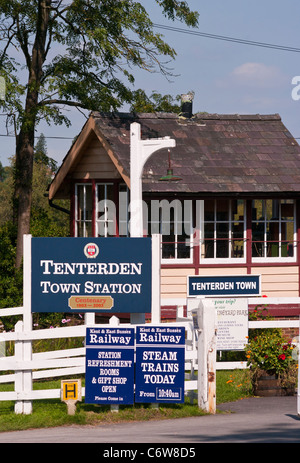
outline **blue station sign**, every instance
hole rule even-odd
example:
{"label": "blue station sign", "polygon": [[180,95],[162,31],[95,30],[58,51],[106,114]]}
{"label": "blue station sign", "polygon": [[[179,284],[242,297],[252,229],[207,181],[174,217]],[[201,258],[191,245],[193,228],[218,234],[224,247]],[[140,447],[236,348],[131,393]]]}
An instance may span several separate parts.
{"label": "blue station sign", "polygon": [[188,290],[188,297],[195,297],[199,296],[208,297],[233,297],[260,296],[261,292],[261,275],[241,275],[233,276],[229,276],[188,276],[187,286]]}
{"label": "blue station sign", "polygon": [[108,405],[119,404],[133,404],[134,400],[134,328],[118,328],[87,328],[86,337],[86,363],[85,386],[85,402],[92,404]]}
{"label": "blue station sign", "polygon": [[136,340],[136,379],[135,402],[140,403],[164,403],[168,402],[179,403],[184,403],[185,341],[185,327],[156,327],[152,326],[148,327],[137,327]]}
{"label": "blue station sign", "polygon": [[32,312],[99,312],[126,313],[138,312],[142,313],[151,312],[151,266],[152,262],[151,253],[151,238],[32,238],[31,251],[31,265],[32,275],[31,300]]}

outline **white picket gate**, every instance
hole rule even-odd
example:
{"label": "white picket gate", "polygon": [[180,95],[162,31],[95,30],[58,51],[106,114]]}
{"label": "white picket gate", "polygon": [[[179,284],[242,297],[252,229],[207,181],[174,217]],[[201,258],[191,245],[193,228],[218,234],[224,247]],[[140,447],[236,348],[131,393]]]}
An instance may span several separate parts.
{"label": "white picket gate", "polygon": [[[77,337],[85,337],[87,326],[95,326],[94,314],[86,314],[84,325],[35,330],[24,328],[24,321],[19,321],[15,327],[15,332],[0,332],[0,342],[15,341],[14,355],[0,357],[0,372],[8,372],[4,374],[0,373],[0,383],[14,383],[14,390],[0,392],[0,401],[15,401],[15,413],[30,413],[31,400],[60,398],[61,389],[52,389],[34,390],[32,386],[33,380],[71,376],[85,373],[85,347],[45,352],[31,354],[31,344],[33,340],[70,338]],[[177,317],[176,322],[166,324],[170,326],[184,326],[186,330],[185,371],[185,394],[189,395],[192,400],[197,398],[197,377],[195,373],[198,368],[197,361],[196,338],[197,334],[193,328],[193,323],[191,319],[183,316],[183,310],[182,301],[177,301]],[[287,328],[294,327],[299,329],[299,320],[275,320],[273,321],[249,321],[249,328],[272,328],[276,327]],[[246,362],[224,362],[218,361],[216,370],[248,368]],[[5,316],[24,315],[23,307],[0,309],[0,319]],[[109,324],[113,326],[119,325],[119,318],[111,317]],[[132,327],[133,325],[122,323],[122,327]],[[108,324],[102,325],[97,324],[96,327],[108,327]],[[84,387],[82,393],[83,397],[85,393]],[[162,327],[167,325],[163,322]]]}

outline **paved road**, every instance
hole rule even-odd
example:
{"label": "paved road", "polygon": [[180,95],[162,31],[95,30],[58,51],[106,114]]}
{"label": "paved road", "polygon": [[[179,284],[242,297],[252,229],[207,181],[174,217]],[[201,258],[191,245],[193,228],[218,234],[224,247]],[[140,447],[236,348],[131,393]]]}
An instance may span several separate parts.
{"label": "paved road", "polygon": [[[0,433],[0,443],[89,443],[124,444],[124,449],[128,443],[143,443],[143,449],[151,448],[151,444],[167,443],[173,445],[191,444],[204,443],[300,443],[300,419],[297,414],[297,397],[272,397],[270,398],[255,398],[245,399],[235,402],[219,405],[218,409],[224,412],[230,409],[230,413],[226,413],[197,417],[160,421],[136,422],[99,426],[73,426]],[[112,446],[101,446],[101,452]],[[135,449],[140,448],[135,445]]]}

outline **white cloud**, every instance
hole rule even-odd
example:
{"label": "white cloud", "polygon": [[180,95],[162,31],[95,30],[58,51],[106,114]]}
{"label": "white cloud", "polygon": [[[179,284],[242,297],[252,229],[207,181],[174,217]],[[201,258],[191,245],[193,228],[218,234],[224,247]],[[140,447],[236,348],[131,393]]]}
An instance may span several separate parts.
{"label": "white cloud", "polygon": [[248,62],[238,66],[223,79],[218,79],[217,84],[220,87],[240,86],[242,87],[262,89],[263,88],[273,88],[281,86],[287,82],[287,78],[277,66],[269,66],[262,63],[252,62]]}
{"label": "white cloud", "polygon": [[262,88],[267,86],[268,88],[276,86],[281,85],[285,79],[285,78],[280,69],[274,66],[268,66],[262,63],[248,62],[250,63],[245,63],[235,68],[232,72],[231,77],[237,84],[242,85],[258,87]]}

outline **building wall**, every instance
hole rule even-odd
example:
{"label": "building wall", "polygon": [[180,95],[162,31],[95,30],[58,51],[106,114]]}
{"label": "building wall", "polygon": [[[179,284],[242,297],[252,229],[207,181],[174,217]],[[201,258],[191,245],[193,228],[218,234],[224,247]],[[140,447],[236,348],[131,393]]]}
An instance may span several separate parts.
{"label": "building wall", "polygon": [[186,298],[187,290],[187,275],[195,275],[195,269],[191,268],[170,268],[162,268],[161,273],[161,298]]}
{"label": "building wall", "polygon": [[[247,275],[247,267],[212,267],[198,268],[196,274],[196,269],[191,267],[185,268],[176,266],[175,268],[163,266],[161,274],[161,288],[162,298],[185,298],[187,293],[187,275],[217,276],[232,275]],[[295,265],[291,266],[273,266],[253,266],[251,269],[251,274],[256,275],[261,275],[261,294],[270,297],[299,297],[299,267]]]}
{"label": "building wall", "polygon": [[251,274],[261,274],[262,294],[271,297],[299,297],[299,267],[295,265],[296,266],[273,266],[259,267],[253,266],[251,270]]}
{"label": "building wall", "polygon": [[83,156],[81,156],[79,160],[75,166],[72,170],[72,177],[74,180],[101,179],[108,179],[120,178],[120,175],[114,165],[107,153],[103,147],[100,143],[98,138],[94,134],[90,140],[88,146],[87,146]]}
{"label": "building wall", "polygon": [[[262,276],[262,294],[271,297],[299,297],[299,265],[290,263],[286,264],[274,264],[270,263],[261,265],[249,262],[244,264],[231,265],[223,264],[218,266],[217,264],[211,265],[199,263],[199,248],[195,246],[194,260],[194,264],[184,265],[180,265],[177,261],[177,265],[167,264],[162,265],[161,276],[161,295],[162,299],[171,298],[186,298],[187,290],[187,275],[233,275],[258,274]],[[95,134],[90,137],[82,155],[80,157],[69,173],[74,182],[79,181],[95,180],[99,181],[118,179],[122,178],[111,159]],[[299,220],[300,207],[298,207],[298,224]],[[299,233],[300,228],[297,227]]]}

